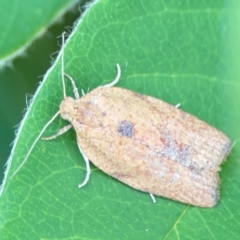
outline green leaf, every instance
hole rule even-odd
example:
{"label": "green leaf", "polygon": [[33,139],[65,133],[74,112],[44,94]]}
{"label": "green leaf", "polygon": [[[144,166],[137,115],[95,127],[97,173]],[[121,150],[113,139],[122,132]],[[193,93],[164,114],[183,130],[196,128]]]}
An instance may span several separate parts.
{"label": "green leaf", "polygon": [[6,64],[14,58],[25,51],[26,47],[34,41],[38,37],[43,34],[52,23],[59,21],[63,14],[69,9],[73,7],[76,2],[75,0],[54,0],[50,1],[34,0],[25,0],[24,2],[17,0],[13,1],[3,0],[1,2],[0,14],[1,18],[0,25],[0,66]]}
{"label": "green leaf", "polygon": [[[77,189],[77,184],[83,180],[86,172],[84,161],[78,150],[74,131],[70,131],[50,142],[39,141],[30,155],[26,163],[13,179],[9,178],[21,163],[34,140],[45,124],[58,109],[60,102],[63,97],[61,81],[61,64],[59,58],[46,75],[34,98],[31,106],[21,125],[8,166],[0,203],[1,239],[182,239],[237,239],[239,235],[239,225],[240,211],[238,205],[240,196],[239,183],[240,162],[239,131],[240,112],[239,107],[239,65],[240,35],[238,29],[240,21],[239,11],[240,7],[238,2],[232,0],[227,7],[224,0],[206,2],[202,1],[145,1],[123,0],[116,1],[102,0],[97,2],[87,11],[70,36],[64,51],[65,71],[74,78],[79,89],[89,90],[112,81],[116,75],[115,63],[121,64],[122,74],[119,86],[162,99],[171,104],[181,103],[181,108],[203,120],[227,134],[234,143],[233,149],[220,173],[221,183],[221,198],[218,205],[211,209],[204,209],[186,205],[156,196],[157,203],[153,204],[148,194],[133,189],[110,177],[92,165],[91,179],[83,189]],[[43,135],[50,135],[68,123],[57,118]],[[68,86],[68,96],[72,93]]]}

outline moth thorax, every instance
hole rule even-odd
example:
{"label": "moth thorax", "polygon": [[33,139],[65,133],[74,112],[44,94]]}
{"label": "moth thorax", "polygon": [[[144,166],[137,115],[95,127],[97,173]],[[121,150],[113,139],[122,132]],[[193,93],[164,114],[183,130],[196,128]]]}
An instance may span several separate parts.
{"label": "moth thorax", "polygon": [[60,114],[62,118],[71,122],[72,119],[75,114],[75,110],[74,106],[75,104],[75,100],[71,97],[65,97],[67,98],[63,99],[60,105]]}

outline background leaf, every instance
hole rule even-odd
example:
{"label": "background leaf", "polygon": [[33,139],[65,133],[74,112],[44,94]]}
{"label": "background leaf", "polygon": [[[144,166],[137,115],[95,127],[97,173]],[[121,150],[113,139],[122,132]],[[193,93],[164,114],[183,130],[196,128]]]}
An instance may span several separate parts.
{"label": "background leaf", "polygon": [[[78,86],[86,91],[113,80],[116,73],[115,64],[119,62],[122,69],[122,77],[119,86],[162,99],[172,104],[181,102],[182,108],[226,133],[234,142],[234,147],[220,173],[221,181],[221,198],[219,204],[213,209],[204,209],[193,207],[158,197],[156,205],[152,203],[148,195],[130,188],[100,171],[92,165],[91,181],[82,189],[78,190],[77,185],[85,176],[85,165],[76,145],[75,132],[71,131],[50,142],[39,141],[21,171],[10,181],[10,176],[19,165],[39,132],[48,120],[58,109],[62,96],[62,91],[59,61],[51,68],[37,92],[32,105],[25,118],[13,151],[10,171],[7,176],[0,203],[1,213],[1,230],[2,239],[34,239],[38,238],[53,239],[212,239],[238,239],[240,211],[237,203],[240,197],[239,184],[239,129],[238,125],[240,118],[238,109],[239,97],[239,43],[240,37],[238,32],[239,20],[239,4],[234,1],[229,1],[227,6],[221,0],[209,2],[189,1],[145,1],[121,0],[117,1],[101,0],[91,7],[69,38],[65,51],[65,71],[75,79]],[[66,124],[63,120],[57,119],[45,133],[47,137]],[[68,91],[70,96],[71,91],[69,86]]]}
{"label": "background leaf", "polygon": [[6,0],[1,1],[0,17],[1,15],[0,28],[0,66],[6,64],[18,55],[23,53],[28,45],[35,39],[46,31],[49,26],[54,22],[58,20],[63,15],[66,10],[71,8],[77,2],[72,0],[62,0],[46,2],[46,1],[37,0],[33,1],[29,0],[25,0],[24,4],[18,0],[10,1]]}

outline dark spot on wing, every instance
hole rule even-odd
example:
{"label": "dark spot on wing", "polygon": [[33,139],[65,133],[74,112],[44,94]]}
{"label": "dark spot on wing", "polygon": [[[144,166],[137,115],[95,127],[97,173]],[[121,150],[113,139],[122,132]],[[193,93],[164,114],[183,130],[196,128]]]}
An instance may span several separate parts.
{"label": "dark spot on wing", "polygon": [[133,123],[129,122],[131,121],[124,120],[124,121],[119,122],[117,130],[121,135],[129,138],[133,138],[132,137],[134,133],[134,127]]}

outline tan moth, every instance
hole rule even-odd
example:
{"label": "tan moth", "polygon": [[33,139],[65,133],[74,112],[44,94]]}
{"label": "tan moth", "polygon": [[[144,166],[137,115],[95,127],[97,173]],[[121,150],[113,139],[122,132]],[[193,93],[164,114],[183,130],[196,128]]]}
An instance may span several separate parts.
{"label": "tan moth", "polygon": [[[64,35],[63,33],[62,56],[62,78],[64,98],[60,105],[60,109],[45,126],[29,150],[24,160],[12,176],[16,174],[24,164],[35,145],[51,122],[60,114],[63,119],[67,120],[71,123],[54,135],[44,139],[49,140],[57,137],[73,127],[76,133],[78,146],[86,164],[87,171],[85,179],[79,186],[80,189],[88,182],[90,174],[89,159],[101,170],[122,182],[136,189],[149,193],[155,202],[154,195],[161,196],[181,202],[202,207],[211,207],[217,204],[219,197],[219,167],[231,150],[231,140],[221,132],[195,117],[167,103],[149,96],[142,95],[123,88],[113,87],[119,80],[121,74],[120,67],[117,63],[117,75],[114,81],[109,84],[97,88],[80,98],[74,81],[70,76],[64,73],[63,61]],[[75,99],[66,96],[64,76],[70,80],[74,91]]]}

